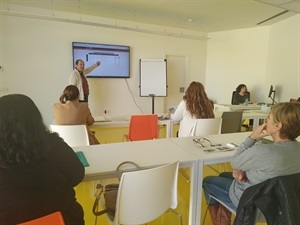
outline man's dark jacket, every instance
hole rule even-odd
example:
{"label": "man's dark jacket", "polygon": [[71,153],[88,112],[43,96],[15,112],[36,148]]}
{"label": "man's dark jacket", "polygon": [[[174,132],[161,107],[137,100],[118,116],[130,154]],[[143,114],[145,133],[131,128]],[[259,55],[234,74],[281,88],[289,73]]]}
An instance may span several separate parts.
{"label": "man's dark jacket", "polygon": [[254,220],[256,207],[258,207],[261,211],[265,217],[268,225],[300,225],[300,173],[286,176],[282,176],[270,179],[246,189],[243,194],[238,205],[236,217],[234,221],[234,225],[250,225],[255,224]]}

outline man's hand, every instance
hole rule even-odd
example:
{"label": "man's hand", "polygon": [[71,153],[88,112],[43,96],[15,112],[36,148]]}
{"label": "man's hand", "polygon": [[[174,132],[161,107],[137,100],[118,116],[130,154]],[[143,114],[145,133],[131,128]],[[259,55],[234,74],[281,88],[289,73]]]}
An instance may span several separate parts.
{"label": "man's hand", "polygon": [[241,181],[247,181],[246,175],[244,171],[235,169],[233,171],[233,176],[236,180]]}

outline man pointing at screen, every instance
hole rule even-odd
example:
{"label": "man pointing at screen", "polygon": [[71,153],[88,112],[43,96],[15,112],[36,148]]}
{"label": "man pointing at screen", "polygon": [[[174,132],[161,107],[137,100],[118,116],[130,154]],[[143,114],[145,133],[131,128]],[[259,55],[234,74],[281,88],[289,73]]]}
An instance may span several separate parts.
{"label": "man pointing at screen", "polygon": [[84,102],[88,102],[89,91],[89,87],[88,82],[86,78],[87,74],[94,70],[96,67],[100,66],[100,61],[98,61],[93,65],[85,69],[84,66],[84,62],[82,59],[78,59],[75,64],[75,68],[72,72],[69,79],[69,84],[71,85],[75,85],[79,90],[79,101]]}

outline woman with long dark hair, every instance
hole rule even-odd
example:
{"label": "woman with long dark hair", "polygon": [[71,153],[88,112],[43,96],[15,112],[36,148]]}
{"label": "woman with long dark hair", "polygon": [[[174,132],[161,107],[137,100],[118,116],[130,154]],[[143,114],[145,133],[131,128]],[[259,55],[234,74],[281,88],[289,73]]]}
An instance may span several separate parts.
{"label": "woman with long dark hair", "polygon": [[41,217],[59,210],[62,214],[66,225],[84,225],[83,210],[80,204],[76,201],[74,187],[80,183],[84,176],[84,168],[74,152],[56,133],[50,133],[44,123],[40,112],[34,103],[28,96],[17,94],[3,96],[0,99],[0,200],[0,225],[13,225]]}
{"label": "woman with long dark hair", "polygon": [[177,108],[175,112],[170,114],[170,117],[172,120],[180,122],[180,126],[178,135],[179,137],[190,136],[190,133],[197,119],[208,118],[214,118],[213,106],[213,102],[208,98],[204,87],[202,83],[193,81],[186,90],[185,95],[180,103]]}

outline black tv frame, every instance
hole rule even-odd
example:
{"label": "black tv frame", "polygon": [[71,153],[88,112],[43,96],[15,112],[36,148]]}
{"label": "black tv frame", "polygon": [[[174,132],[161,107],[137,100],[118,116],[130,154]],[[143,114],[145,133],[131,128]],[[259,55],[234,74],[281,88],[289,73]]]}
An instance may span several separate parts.
{"label": "black tv frame", "polygon": [[85,62],[85,68],[89,67],[97,61],[101,61],[101,65],[88,74],[87,73],[87,78],[130,78],[130,46],[124,45],[104,44],[98,43],[76,42],[72,42],[73,67],[75,64],[76,60],[81,59]]}

